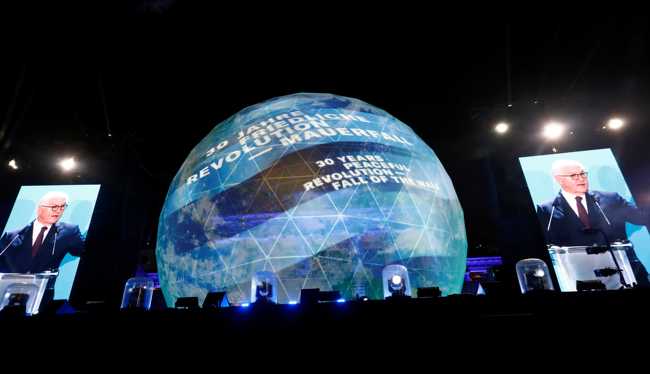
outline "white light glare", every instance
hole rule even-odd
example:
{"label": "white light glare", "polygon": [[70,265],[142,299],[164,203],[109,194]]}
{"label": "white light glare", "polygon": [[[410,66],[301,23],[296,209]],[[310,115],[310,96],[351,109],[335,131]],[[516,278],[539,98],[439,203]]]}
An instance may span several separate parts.
{"label": "white light glare", "polygon": [[19,167],[18,166],[15,159],[13,159],[9,161],[8,166],[15,170],[18,170]]}
{"label": "white light glare", "polygon": [[501,122],[496,125],[494,129],[498,134],[502,134],[506,133],[509,129],[509,125],[507,123]]}
{"label": "white light glare", "polygon": [[72,170],[77,167],[76,166],[76,161],[72,157],[61,160],[59,163],[60,168],[61,167],[63,171],[67,172]]}
{"label": "white light glare", "polygon": [[607,124],[607,128],[611,130],[617,130],[621,129],[624,125],[624,121],[622,119],[618,118],[613,118],[609,120]]}
{"label": "white light glare", "polygon": [[391,279],[392,284],[397,285],[401,284],[402,280],[401,276],[399,275],[393,275]]}
{"label": "white light glare", "polygon": [[546,124],[543,129],[543,135],[546,139],[551,140],[556,140],[560,138],[564,134],[565,130],[565,125],[562,124],[557,122],[551,122],[547,124]]}

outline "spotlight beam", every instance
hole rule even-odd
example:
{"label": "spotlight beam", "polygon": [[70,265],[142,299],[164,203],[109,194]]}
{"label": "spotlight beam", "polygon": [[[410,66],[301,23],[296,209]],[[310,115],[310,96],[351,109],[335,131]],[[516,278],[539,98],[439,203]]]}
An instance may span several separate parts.
{"label": "spotlight beam", "polygon": [[613,118],[609,120],[607,124],[607,129],[616,131],[617,130],[621,129],[624,126],[625,122],[620,118]]}
{"label": "spotlight beam", "polygon": [[76,168],[77,164],[74,158],[70,157],[71,158],[66,158],[61,160],[58,165],[59,165],[64,172],[68,172]]}
{"label": "spotlight beam", "polygon": [[499,123],[494,127],[494,131],[499,134],[504,134],[509,130],[509,126],[507,123],[503,122],[500,123]]}
{"label": "spotlight beam", "polygon": [[564,134],[566,130],[566,126],[564,124],[557,122],[549,122],[543,127],[542,134],[547,140],[557,140],[561,138]]}

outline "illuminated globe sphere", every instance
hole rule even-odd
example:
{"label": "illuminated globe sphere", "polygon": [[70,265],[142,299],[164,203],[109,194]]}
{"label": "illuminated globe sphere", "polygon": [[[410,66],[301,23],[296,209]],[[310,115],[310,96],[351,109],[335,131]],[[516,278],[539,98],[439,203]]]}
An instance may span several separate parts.
{"label": "illuminated globe sphere", "polygon": [[326,94],[301,93],[277,98],[246,108],[216,126],[191,152],[172,181],[160,217],[156,255],[161,286],[168,305],[173,305],[178,297],[198,296],[201,301],[209,291],[227,291],[231,303],[247,303],[250,299],[252,278],[260,271],[272,272],[277,278],[277,299],[281,304],[299,300],[301,289],[338,290],[347,300],[356,296],[383,298],[382,269],[388,264],[400,264],[407,268],[412,289],[436,286],[445,294],[461,292],[467,249],[463,211],[448,175],[433,151],[406,125],[384,111],[356,99]]}

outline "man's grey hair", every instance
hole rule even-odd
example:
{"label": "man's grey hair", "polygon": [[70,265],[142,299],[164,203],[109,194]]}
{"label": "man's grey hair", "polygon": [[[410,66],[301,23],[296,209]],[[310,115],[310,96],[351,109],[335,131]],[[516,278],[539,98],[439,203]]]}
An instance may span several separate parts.
{"label": "man's grey hair", "polygon": [[563,159],[555,161],[552,165],[551,170],[552,175],[555,176],[559,175],[561,173],[560,170],[568,166],[579,166],[581,169],[586,171],[586,169],[584,165],[578,161],[574,160],[564,159]]}
{"label": "man's grey hair", "polygon": [[63,192],[59,191],[50,191],[43,195],[39,201],[38,205],[40,206],[47,201],[53,198],[61,198],[65,199],[65,204],[68,204],[69,200],[69,198],[67,194]]}

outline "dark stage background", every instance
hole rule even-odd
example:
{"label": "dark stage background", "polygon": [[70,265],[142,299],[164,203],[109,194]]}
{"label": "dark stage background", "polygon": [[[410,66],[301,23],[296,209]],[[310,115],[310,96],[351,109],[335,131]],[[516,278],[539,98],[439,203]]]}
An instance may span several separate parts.
{"label": "dark stage background", "polygon": [[[413,128],[434,149],[452,179],[464,209],[469,243],[469,256],[503,256],[508,266],[520,258],[544,255],[542,240],[517,157],[539,154],[611,147],[639,205],[650,207],[650,170],[646,143],[650,135],[647,104],[650,97],[649,28],[647,20],[624,17],[598,17],[598,22],[583,23],[572,17],[531,19],[527,16],[490,18],[482,14],[440,13],[430,9],[354,9],[335,6],[317,9],[234,9],[172,1],[134,1],[92,9],[76,6],[13,10],[18,15],[3,33],[5,56],[0,73],[0,226],[4,224],[21,185],[98,183],[102,185],[88,241],[88,251],[81,263],[72,298],[119,303],[124,282],[138,268],[155,272],[155,249],[158,218],[170,181],[193,146],[218,123],[247,106],[278,96],[299,92],[325,92],[358,98],[385,110]],[[555,143],[544,142],[539,135],[543,122],[551,117],[568,122],[575,134]],[[629,121],[624,131],[614,134],[600,129],[607,119],[616,113]],[[81,163],[78,171],[63,175],[56,166],[57,159],[71,154]],[[492,126],[504,119],[512,125],[509,135],[497,138]],[[516,290],[516,278],[506,271],[502,279]],[[13,157],[21,165],[17,172],[5,166]]]}

